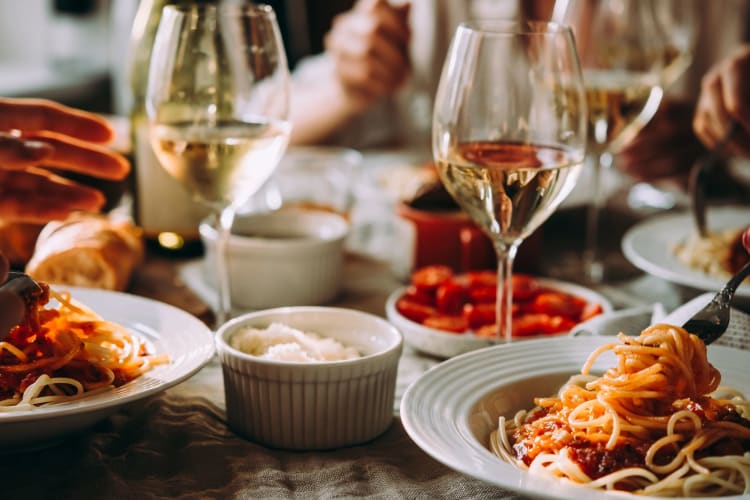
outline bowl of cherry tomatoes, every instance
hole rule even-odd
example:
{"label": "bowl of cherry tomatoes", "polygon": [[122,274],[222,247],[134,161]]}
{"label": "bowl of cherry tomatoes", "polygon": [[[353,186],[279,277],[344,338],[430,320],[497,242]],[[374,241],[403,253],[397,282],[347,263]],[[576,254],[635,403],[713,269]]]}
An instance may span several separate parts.
{"label": "bowl of cherry tomatoes", "polygon": [[[388,320],[401,331],[407,344],[424,353],[446,358],[496,343],[496,314],[497,277],[495,271],[485,270],[456,273],[448,266],[432,265],[413,271],[409,284],[394,291],[385,303]],[[513,338],[519,340],[568,334],[576,325],[600,314],[612,312],[612,305],[605,297],[588,288],[567,282],[515,273],[512,278],[513,292]]]}

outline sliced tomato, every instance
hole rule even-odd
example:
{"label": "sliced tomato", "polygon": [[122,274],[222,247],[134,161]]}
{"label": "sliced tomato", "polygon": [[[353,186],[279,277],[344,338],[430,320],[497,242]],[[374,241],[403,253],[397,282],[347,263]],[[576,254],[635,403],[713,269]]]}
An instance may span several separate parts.
{"label": "sliced tomato", "polygon": [[520,337],[541,335],[546,333],[550,321],[550,317],[548,314],[540,313],[530,313],[515,317],[513,320],[513,337]]}
{"label": "sliced tomato", "polygon": [[406,287],[402,297],[418,303],[430,306],[435,306],[435,299],[434,295],[425,290],[419,288],[413,285],[410,285]]}
{"label": "sliced tomato", "polygon": [[425,319],[422,323],[425,326],[453,333],[463,333],[467,331],[469,327],[468,322],[462,316],[450,315],[435,315]]}
{"label": "sliced tomato", "polygon": [[473,303],[495,303],[497,295],[497,287],[494,285],[478,285],[470,288],[468,291],[468,300]]}
{"label": "sliced tomato", "polygon": [[448,280],[437,288],[435,295],[435,303],[438,311],[450,315],[460,315],[464,304],[467,298],[466,288],[460,284],[452,280]]}
{"label": "sliced tomato", "polygon": [[426,266],[418,269],[412,273],[411,278],[412,284],[419,289],[428,293],[434,293],[437,288],[453,277],[454,273],[450,267],[441,265],[435,265],[431,266]]}
{"label": "sliced tomato", "polygon": [[589,301],[583,309],[580,316],[580,321],[585,321],[603,313],[603,309],[601,304],[590,302]]}
{"label": "sliced tomato", "polygon": [[550,316],[549,320],[545,326],[545,332],[543,333],[552,334],[561,333],[570,331],[577,323],[576,321],[570,318],[557,315],[559,316]]}
{"label": "sliced tomato", "polygon": [[462,315],[467,321],[470,327],[475,330],[485,325],[494,324],[496,320],[496,308],[495,304],[487,303],[482,303],[476,304],[468,303],[463,305]]}
{"label": "sliced tomato", "polygon": [[465,273],[466,279],[470,288],[487,286],[497,288],[497,272],[490,270],[480,270],[478,271],[472,271]]}
{"label": "sliced tomato", "polygon": [[572,318],[579,318],[584,308],[588,304],[585,300],[571,294],[550,290],[546,290],[537,294],[533,300],[533,310],[536,312],[545,313],[553,316],[557,315]]}
{"label": "sliced tomato", "polygon": [[522,274],[514,274],[512,277],[512,281],[513,295],[516,300],[521,301],[528,300],[534,297],[540,288],[538,281],[530,276]]}
{"label": "sliced tomato", "polygon": [[475,335],[479,337],[493,339],[497,337],[497,325],[494,323],[490,324],[484,325],[474,330]]}
{"label": "sliced tomato", "polygon": [[436,314],[436,308],[402,297],[396,303],[396,308],[399,313],[405,317],[417,323],[422,323],[427,318]]}

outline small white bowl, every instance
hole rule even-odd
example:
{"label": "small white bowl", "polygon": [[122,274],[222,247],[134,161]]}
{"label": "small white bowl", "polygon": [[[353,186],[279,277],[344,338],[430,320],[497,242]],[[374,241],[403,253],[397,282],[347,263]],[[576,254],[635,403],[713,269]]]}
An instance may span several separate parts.
{"label": "small white bowl", "polygon": [[[371,440],[386,431],[393,421],[396,375],[403,344],[401,333],[383,318],[355,310],[327,307],[287,307],[249,313],[229,321],[218,330],[216,336],[217,353],[222,365],[228,425],[237,433],[251,440],[271,447],[298,450],[319,450],[350,446]],[[363,357],[351,360],[308,363],[275,361],[243,353],[230,345],[232,336],[246,327],[266,328],[275,321],[305,332],[334,339],[359,351]]]}
{"label": "small white bowl", "polygon": [[[344,250],[344,243],[349,231],[349,223],[344,217],[330,212],[311,210],[284,209],[278,211],[240,216],[236,218],[227,248],[232,304],[245,309],[259,309],[286,306],[323,304],[333,299],[340,289]],[[215,257],[216,229],[204,220],[199,229],[206,251],[204,274],[209,285],[216,286]]]}
{"label": "small white bowl", "polygon": [[[386,302],[386,313],[388,320],[402,332],[406,343],[422,352],[443,358],[450,358],[471,351],[496,344],[496,340],[478,336],[471,332],[461,333],[453,333],[425,326],[419,323],[415,322],[399,313],[395,305],[407,289],[403,287],[391,293]],[[545,278],[534,278],[542,287],[572,294],[584,299],[588,302],[601,305],[603,313],[610,313],[613,309],[611,302],[600,294],[588,288],[571,283]],[[561,332],[556,334],[518,338],[519,342],[534,338],[546,338],[563,335],[567,332]]]}

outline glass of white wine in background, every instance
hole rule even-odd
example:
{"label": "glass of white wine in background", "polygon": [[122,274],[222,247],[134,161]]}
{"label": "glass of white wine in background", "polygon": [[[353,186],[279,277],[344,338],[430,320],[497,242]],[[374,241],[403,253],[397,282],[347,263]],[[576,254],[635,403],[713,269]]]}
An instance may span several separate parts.
{"label": "glass of white wine in background", "polygon": [[272,174],[287,146],[290,129],[288,118],[289,96],[289,73],[283,44],[273,10],[265,5],[235,4],[168,6],[164,8],[153,47],[146,98],[152,146],[163,168],[216,214],[217,234],[217,325],[227,320],[231,306],[228,280],[226,246],[236,209],[248,200]]}
{"label": "glass of white wine in background", "polygon": [[587,120],[585,94],[573,36],[569,28],[552,23],[497,21],[482,21],[461,25],[454,36],[443,68],[436,99],[433,121],[433,153],[441,180],[463,210],[492,238],[498,258],[498,287],[496,311],[498,341],[510,341],[512,336],[512,272],[514,260],[519,244],[547,219],[572,190],[580,172],[585,154]]}
{"label": "glass of white wine in background", "polygon": [[611,165],[612,155],[630,142],[651,119],[659,108],[665,86],[675,80],[689,64],[691,59],[692,31],[683,21],[688,22],[688,5],[681,10],[679,0],[561,0],[556,3],[553,20],[573,27],[581,61],[589,111],[589,129],[590,191],[582,265],[583,276],[596,284],[604,279],[607,269],[600,253],[600,216],[606,201],[605,194],[606,188],[602,179],[603,169]]}

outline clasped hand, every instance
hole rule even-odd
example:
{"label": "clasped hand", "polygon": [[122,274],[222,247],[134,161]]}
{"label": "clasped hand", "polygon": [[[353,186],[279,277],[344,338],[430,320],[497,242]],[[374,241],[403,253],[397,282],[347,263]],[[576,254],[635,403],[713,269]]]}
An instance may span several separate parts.
{"label": "clasped hand", "polygon": [[128,174],[130,167],[126,159],[103,146],[114,138],[114,132],[105,120],[95,115],[63,106],[50,101],[34,99],[0,99],[0,219],[22,222],[43,223],[56,219],[63,219],[73,211],[99,211],[107,200],[101,192],[89,186],[74,182],[50,171],[46,167],[77,173],[108,180],[121,180]]}

